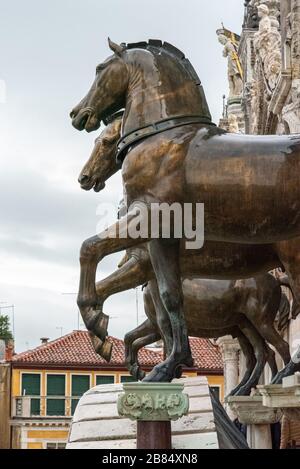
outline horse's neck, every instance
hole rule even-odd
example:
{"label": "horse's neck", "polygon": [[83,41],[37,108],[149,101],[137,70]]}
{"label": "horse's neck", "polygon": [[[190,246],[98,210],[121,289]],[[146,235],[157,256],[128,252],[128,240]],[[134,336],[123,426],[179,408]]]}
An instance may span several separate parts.
{"label": "horse's neck", "polygon": [[199,87],[190,79],[186,79],[177,72],[177,75],[174,86],[174,78],[170,80],[170,74],[173,71],[167,69],[159,70],[154,57],[149,54],[144,61],[132,61],[129,65],[130,77],[123,123],[122,135],[133,130],[161,120],[176,116],[191,115],[199,115],[203,105],[199,91]]}

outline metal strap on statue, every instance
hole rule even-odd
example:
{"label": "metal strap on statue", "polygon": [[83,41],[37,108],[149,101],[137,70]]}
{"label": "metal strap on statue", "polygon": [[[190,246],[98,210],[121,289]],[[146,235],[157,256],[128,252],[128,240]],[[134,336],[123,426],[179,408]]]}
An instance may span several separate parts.
{"label": "metal strap on statue", "polygon": [[126,151],[134,144],[139,142],[144,139],[148,137],[180,126],[192,124],[203,124],[212,126],[216,126],[208,117],[199,115],[185,115],[183,116],[175,116],[164,119],[148,125],[143,127],[138,128],[122,136],[118,142],[117,147],[116,161],[119,164],[123,162],[126,156]]}

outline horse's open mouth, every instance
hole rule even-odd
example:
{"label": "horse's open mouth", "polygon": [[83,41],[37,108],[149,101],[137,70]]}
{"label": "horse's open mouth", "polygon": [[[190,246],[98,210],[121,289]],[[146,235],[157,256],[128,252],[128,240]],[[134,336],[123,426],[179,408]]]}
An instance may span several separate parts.
{"label": "horse's open mouth", "polygon": [[98,182],[94,185],[94,190],[95,192],[99,192],[105,188],[105,182],[100,181]]}
{"label": "horse's open mouth", "polygon": [[100,126],[101,121],[99,119],[90,109],[83,109],[76,115],[75,115],[71,113],[72,120],[72,124],[76,129],[81,131],[85,129],[87,132],[91,132],[98,129]]}
{"label": "horse's open mouth", "polygon": [[105,182],[100,181],[96,181],[92,179],[80,184],[81,188],[84,190],[88,191],[92,189],[96,192],[99,192],[105,188]]}

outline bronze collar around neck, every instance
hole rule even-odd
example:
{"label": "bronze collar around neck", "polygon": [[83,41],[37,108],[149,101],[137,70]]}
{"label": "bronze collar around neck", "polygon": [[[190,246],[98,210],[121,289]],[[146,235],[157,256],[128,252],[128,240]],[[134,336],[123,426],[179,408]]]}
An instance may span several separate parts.
{"label": "bronze collar around neck", "polygon": [[126,156],[127,152],[131,146],[150,136],[154,135],[173,128],[185,125],[194,124],[198,123],[208,125],[215,126],[208,117],[199,115],[185,115],[183,116],[178,116],[170,117],[142,127],[133,130],[122,136],[119,140],[117,145],[117,149],[116,160],[118,164],[122,164]]}

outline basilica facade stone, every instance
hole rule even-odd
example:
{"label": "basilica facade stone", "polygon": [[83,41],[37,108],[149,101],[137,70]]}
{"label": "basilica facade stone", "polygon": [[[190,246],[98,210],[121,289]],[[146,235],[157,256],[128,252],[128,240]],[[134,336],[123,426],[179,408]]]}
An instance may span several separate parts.
{"label": "basilica facade stone", "polygon": [[[229,132],[265,135],[300,133],[300,0],[244,0],[245,12],[241,31],[231,33],[224,29],[229,39],[238,37],[237,57],[233,55],[233,59],[240,64],[240,74],[243,84],[238,106],[232,108],[232,99],[230,92],[219,125]],[[290,315],[284,319],[280,332],[289,343],[291,354],[300,346],[300,316],[296,316],[300,310],[292,307]],[[234,373],[232,357],[228,359],[233,346],[223,341],[221,346],[224,362],[225,384],[232,380],[232,376],[243,368],[243,358],[240,352],[239,365],[236,358],[234,365],[236,369]],[[269,370],[267,366],[261,384],[269,383],[271,378]],[[278,276],[283,274],[277,270],[273,275]],[[279,369],[283,364],[278,358]],[[290,299],[292,304],[292,295],[287,291]],[[225,372],[230,368],[230,373]]]}

